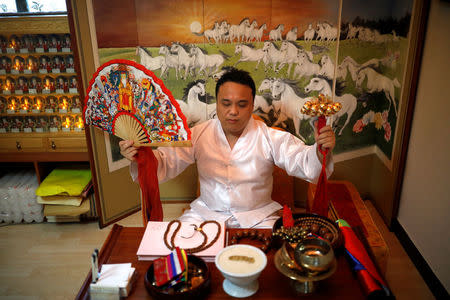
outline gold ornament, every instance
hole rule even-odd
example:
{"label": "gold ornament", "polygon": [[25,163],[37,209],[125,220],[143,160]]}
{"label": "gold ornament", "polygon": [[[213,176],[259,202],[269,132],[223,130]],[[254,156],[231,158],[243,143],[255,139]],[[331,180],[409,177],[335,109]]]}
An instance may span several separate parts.
{"label": "gold ornament", "polygon": [[312,116],[329,116],[334,114],[339,111],[343,107],[340,103],[332,101],[329,97],[322,94],[319,94],[317,98],[311,101],[306,101],[300,111],[302,114],[306,114]]}

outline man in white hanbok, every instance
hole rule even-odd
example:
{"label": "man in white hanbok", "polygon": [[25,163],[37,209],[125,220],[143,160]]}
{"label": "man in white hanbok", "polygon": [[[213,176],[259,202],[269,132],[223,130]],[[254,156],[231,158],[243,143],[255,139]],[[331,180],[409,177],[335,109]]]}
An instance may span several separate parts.
{"label": "man in white hanbok", "polygon": [[[332,151],[335,144],[335,136],[330,126],[325,126],[319,133],[315,132],[316,144],[308,146],[290,133],[269,128],[263,122],[252,119],[255,85],[247,71],[234,70],[224,74],[219,80],[216,87],[217,111],[217,119],[212,119],[191,128],[192,147],[174,147],[158,148],[154,153],[158,161],[158,181],[162,183],[177,176],[191,164],[197,163],[200,186],[200,196],[190,204],[190,208],[181,216],[179,220],[200,222],[206,220],[224,221],[230,227],[270,227],[277,218],[275,213],[281,209],[281,205],[271,199],[273,179],[272,175],[274,165],[284,169],[290,175],[312,182],[317,181],[321,171],[322,156],[317,149],[317,144]],[[137,180],[137,166],[134,155],[138,152],[132,141],[120,141],[121,155],[132,161],[130,170],[133,180]],[[327,160],[327,174],[330,175],[333,169],[332,159]]]}

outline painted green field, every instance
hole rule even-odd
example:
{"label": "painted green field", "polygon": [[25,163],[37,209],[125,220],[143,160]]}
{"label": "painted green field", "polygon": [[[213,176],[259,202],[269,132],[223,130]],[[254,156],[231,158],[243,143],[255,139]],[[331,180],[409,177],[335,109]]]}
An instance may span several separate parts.
{"label": "painted green field", "polygon": [[[361,88],[357,88],[348,74],[344,84],[344,93],[353,94],[359,101],[357,107],[351,118],[349,123],[340,136],[337,136],[337,145],[334,153],[344,152],[375,144],[379,146],[387,156],[391,157],[396,118],[393,107],[390,111],[388,119],[392,129],[392,137],[388,142],[384,138],[384,131],[376,129],[373,123],[366,126],[362,132],[358,133],[353,132],[352,128],[356,121],[369,111],[380,112],[389,108],[389,103],[383,93],[375,93],[369,94],[365,93],[366,79]],[[401,37],[399,41],[382,44],[377,44],[352,40],[346,40],[340,41],[339,52],[339,64],[345,57],[350,56],[357,62],[361,64],[373,58],[382,58],[391,53],[400,53],[394,68],[382,66],[377,70],[390,79],[396,78],[402,84],[402,76],[406,60],[407,40]],[[198,74],[194,75],[188,74],[187,79],[176,78],[174,69],[170,69],[167,77],[162,78],[166,86],[172,93],[176,99],[182,99],[185,88],[189,82],[202,79],[206,81],[206,92],[214,97],[215,91],[215,82],[212,77],[206,77]],[[288,75],[286,66],[279,72],[274,72],[271,66],[265,66],[262,61],[256,70],[256,62],[241,62],[236,67],[250,72],[258,88],[261,82],[266,78],[291,78],[293,71]],[[100,63],[102,64],[112,59],[125,59],[140,62],[140,58],[137,54],[136,48],[99,48]],[[203,44],[197,45],[211,54],[218,54],[222,52],[229,57],[221,67],[232,66],[239,60],[241,54],[235,54],[236,44]],[[328,51],[314,56],[314,61],[318,62],[323,54],[327,54],[334,62],[336,47],[336,42],[298,41],[296,42],[306,50],[311,50],[311,44],[327,47]],[[314,138],[308,122],[304,121],[301,125],[301,133],[306,139],[308,143],[314,143]],[[297,81],[297,85],[302,92],[311,78],[303,78]],[[159,47],[145,49],[154,57],[159,56]],[[294,132],[293,121],[286,122],[287,130]],[[337,125],[338,129],[345,123],[346,115],[339,119]],[[395,96],[398,105],[401,89],[396,89]],[[252,43],[257,49],[262,48],[263,43]],[[161,70],[153,70],[156,76],[161,78]],[[276,120],[270,115],[271,119],[266,121],[270,125]],[[307,96],[314,96],[318,93],[314,92]],[[278,46],[282,43],[277,41]]]}

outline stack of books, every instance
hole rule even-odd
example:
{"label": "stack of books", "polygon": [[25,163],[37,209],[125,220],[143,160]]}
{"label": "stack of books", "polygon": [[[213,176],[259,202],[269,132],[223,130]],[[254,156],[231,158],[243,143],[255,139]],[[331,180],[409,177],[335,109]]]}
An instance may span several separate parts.
{"label": "stack of books", "polygon": [[48,222],[79,222],[82,215],[90,212],[91,207],[89,199],[92,189],[91,173],[89,169],[55,169],[46,177],[36,191],[37,198],[37,202],[44,205],[44,215]]}
{"label": "stack of books", "polygon": [[[170,226],[165,239],[164,238],[169,222],[158,222],[150,221],[147,225],[145,232],[138,249],[137,254],[139,260],[154,260],[162,256],[166,256],[170,254],[172,250],[167,247],[166,242],[172,246],[172,236],[174,235],[173,245],[182,249],[188,249],[197,247],[205,242],[204,236],[194,228],[194,224],[198,229],[201,223],[195,223],[197,224],[181,222],[181,229],[175,234],[175,230],[178,225],[174,224]],[[220,230],[218,230],[218,225],[209,223],[203,226],[202,230],[203,230],[207,237],[206,244],[209,244],[218,235],[216,242],[206,249],[192,254],[202,258],[207,262],[213,262],[217,253],[224,248],[225,236],[225,224],[219,222],[220,226]]]}

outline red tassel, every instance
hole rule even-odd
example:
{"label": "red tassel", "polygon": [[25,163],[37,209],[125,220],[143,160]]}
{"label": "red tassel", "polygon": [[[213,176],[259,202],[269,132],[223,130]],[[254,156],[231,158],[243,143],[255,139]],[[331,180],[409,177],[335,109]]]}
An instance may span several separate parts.
{"label": "red tassel", "polygon": [[[317,185],[312,209],[312,213],[318,214],[328,218],[328,212],[329,200],[327,196],[327,185],[326,162],[326,157],[328,150],[323,148],[319,145],[319,151],[323,154],[322,168]],[[318,119],[318,132],[326,125],[326,121],[325,116],[320,116]]]}
{"label": "red tassel", "polygon": [[283,208],[283,226],[287,228],[295,226],[294,225],[294,220],[292,214],[292,212],[289,207],[285,204]]}
{"label": "red tassel", "polygon": [[158,162],[150,147],[140,147],[136,156],[138,165],[138,178],[142,193],[142,210],[144,223],[145,225],[150,221],[163,221],[163,216],[162,205],[160,200],[159,185],[157,174]]}

